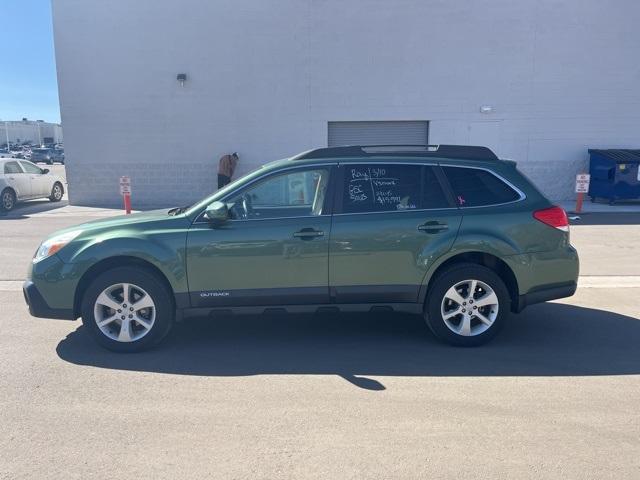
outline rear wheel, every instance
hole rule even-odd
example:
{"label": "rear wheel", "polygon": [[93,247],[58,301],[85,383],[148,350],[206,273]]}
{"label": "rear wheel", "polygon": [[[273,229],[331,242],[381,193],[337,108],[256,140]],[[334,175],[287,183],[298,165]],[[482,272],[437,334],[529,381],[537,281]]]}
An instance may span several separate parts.
{"label": "rear wheel", "polygon": [[6,212],[11,211],[15,207],[16,201],[16,196],[14,191],[9,188],[5,188],[0,195],[0,207],[2,211]]}
{"label": "rear wheel", "polygon": [[439,339],[456,346],[476,346],[487,342],[497,334],[510,310],[510,299],[508,291],[503,281],[492,269],[476,264],[457,264],[444,271],[435,279],[428,296],[425,312],[428,326]]}
{"label": "rear wheel", "polygon": [[145,350],[159,343],[169,332],[173,324],[175,313],[172,293],[154,273],[143,268],[118,267],[98,275],[85,291],[81,306],[83,323],[98,343],[107,349],[120,352],[133,352]]}
{"label": "rear wheel", "polygon": [[52,188],[51,195],[49,196],[49,200],[53,202],[58,202],[62,199],[63,195],[63,189],[62,185],[58,182],[54,183],[54,184]]}

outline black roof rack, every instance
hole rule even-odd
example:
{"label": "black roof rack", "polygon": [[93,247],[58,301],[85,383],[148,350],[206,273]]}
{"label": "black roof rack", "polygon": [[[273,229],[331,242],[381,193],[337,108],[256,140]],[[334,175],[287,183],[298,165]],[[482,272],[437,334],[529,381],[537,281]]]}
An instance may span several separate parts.
{"label": "black roof rack", "polygon": [[292,160],[313,159],[324,159],[346,157],[361,157],[384,156],[391,156],[400,154],[404,156],[429,157],[441,157],[457,159],[490,161],[499,159],[492,150],[483,146],[445,145],[356,145],[352,146],[347,146],[320,148],[301,153],[293,157]]}

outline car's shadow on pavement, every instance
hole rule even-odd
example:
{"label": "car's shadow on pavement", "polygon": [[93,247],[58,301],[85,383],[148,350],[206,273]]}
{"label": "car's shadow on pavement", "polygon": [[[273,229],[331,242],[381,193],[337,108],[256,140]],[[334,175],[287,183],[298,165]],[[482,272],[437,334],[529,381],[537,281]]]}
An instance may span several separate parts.
{"label": "car's shadow on pavement", "polygon": [[17,204],[14,209],[9,212],[0,212],[0,219],[27,219],[31,215],[47,212],[59,209],[67,206],[68,202],[66,198],[58,202],[52,202],[47,199],[36,200],[32,200]]}
{"label": "car's shadow on pavement", "polygon": [[354,315],[229,317],[213,319],[193,319],[177,325],[168,339],[156,349],[138,354],[114,354],[98,347],[81,326],[58,344],[57,354],[70,363],[113,369],[188,375],[217,376],[239,376],[265,374],[335,374],[362,388],[382,391],[385,387],[379,381],[366,376],[564,376],[627,375],[640,373],[640,320],[611,312],[562,304],[547,303],[530,307],[521,315],[512,315],[503,331],[492,343],[476,348],[456,348],[441,344],[429,332],[420,317],[396,314]]}

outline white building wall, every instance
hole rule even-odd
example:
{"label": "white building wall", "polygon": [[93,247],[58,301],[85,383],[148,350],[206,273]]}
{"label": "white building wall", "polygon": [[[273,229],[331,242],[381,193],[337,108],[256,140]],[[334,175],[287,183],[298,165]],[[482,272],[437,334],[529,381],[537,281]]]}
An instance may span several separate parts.
{"label": "white building wall", "polygon": [[0,121],[0,144],[4,145],[8,141],[12,144],[27,142],[32,143],[42,143],[45,137],[52,137],[55,143],[59,143],[63,141],[61,125],[47,122],[29,121]]}
{"label": "white building wall", "polygon": [[[491,0],[486,2],[429,0],[135,0],[53,0],[54,28],[70,199],[75,204],[119,204],[117,176],[132,176],[134,205],[185,204],[214,190],[218,156],[231,150],[240,152],[240,174],[262,163],[327,143],[327,122],[342,120],[430,120],[430,143],[478,143],[490,145],[500,156],[514,159],[553,199],[571,198],[573,175],[585,167],[588,147],[639,147],[640,65],[636,60],[640,38],[640,3],[630,0],[615,1]],[[178,72],[189,76],[183,88],[176,80]],[[493,106],[492,114],[480,114],[482,104]]]}

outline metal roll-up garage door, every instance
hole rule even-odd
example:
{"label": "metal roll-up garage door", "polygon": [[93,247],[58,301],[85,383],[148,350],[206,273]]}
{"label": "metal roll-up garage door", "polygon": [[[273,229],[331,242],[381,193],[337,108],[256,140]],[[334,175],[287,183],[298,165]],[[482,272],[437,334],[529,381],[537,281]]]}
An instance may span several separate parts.
{"label": "metal roll-up garage door", "polygon": [[351,145],[428,145],[428,121],[345,121],[343,122],[328,122],[328,147]]}

